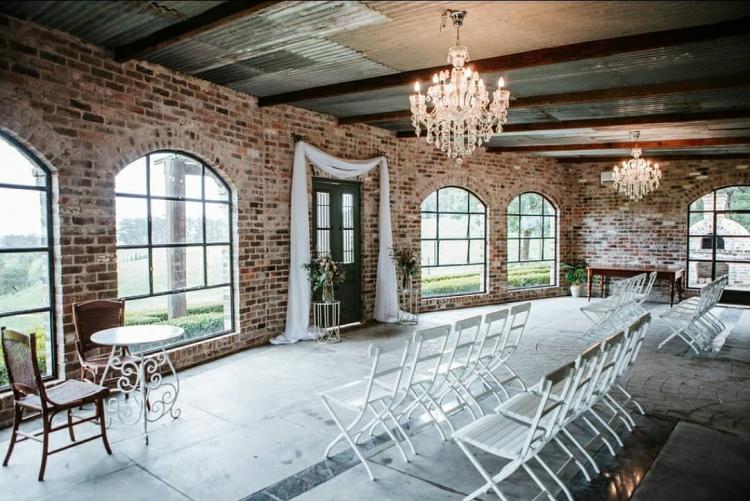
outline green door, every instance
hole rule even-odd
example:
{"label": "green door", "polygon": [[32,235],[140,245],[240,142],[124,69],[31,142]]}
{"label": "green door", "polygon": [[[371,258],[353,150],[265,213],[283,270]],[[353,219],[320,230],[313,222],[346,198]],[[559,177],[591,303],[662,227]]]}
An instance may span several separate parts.
{"label": "green door", "polygon": [[[328,254],[335,260],[343,262],[346,271],[345,282],[335,288],[335,298],[341,302],[341,325],[360,322],[362,318],[360,241],[360,182],[340,181],[315,177],[313,181],[313,231],[312,236],[313,248],[319,255]],[[320,298],[320,291],[316,291],[315,299]]]}

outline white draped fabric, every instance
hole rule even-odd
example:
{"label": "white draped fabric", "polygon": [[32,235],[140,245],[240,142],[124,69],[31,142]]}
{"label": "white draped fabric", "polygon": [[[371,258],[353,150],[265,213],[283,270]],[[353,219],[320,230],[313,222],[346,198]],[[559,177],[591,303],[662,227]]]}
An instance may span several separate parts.
{"label": "white draped fabric", "polygon": [[314,335],[309,325],[309,319],[311,303],[311,289],[306,270],[302,266],[310,260],[310,234],[308,212],[307,173],[306,162],[308,161],[321,170],[335,177],[344,179],[357,177],[379,166],[380,170],[379,229],[379,247],[374,318],[381,322],[396,322],[398,314],[398,304],[395,266],[389,255],[392,245],[392,231],[390,210],[388,169],[386,158],[381,156],[366,160],[347,160],[332,156],[309,144],[300,141],[295,144],[291,200],[290,262],[288,300],[285,332],[270,341],[275,344],[292,343],[301,340],[313,339]]}

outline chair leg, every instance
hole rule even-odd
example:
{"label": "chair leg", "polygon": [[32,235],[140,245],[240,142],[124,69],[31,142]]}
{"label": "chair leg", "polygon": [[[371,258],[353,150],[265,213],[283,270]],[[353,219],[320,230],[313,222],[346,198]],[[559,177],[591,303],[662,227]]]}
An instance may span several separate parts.
{"label": "chair leg", "polygon": [[72,409],[68,409],[67,412],[67,422],[69,434],[71,441],[75,442],[76,441],[73,427],[73,420]]}
{"label": "chair leg", "polygon": [[14,420],[12,433],[11,438],[6,455],[3,462],[3,466],[7,466],[15,445],[17,436],[17,432],[19,428],[22,417],[22,407],[15,405],[14,408]]}
{"label": "chair leg", "polygon": [[45,413],[42,417],[43,425],[43,438],[42,457],[38,480],[43,481],[45,472],[48,455],[49,447],[49,439],[51,423],[50,424],[51,419]]}
{"label": "chair leg", "polygon": [[100,426],[102,440],[106,451],[108,455],[111,455],[112,453],[108,440],[106,427],[105,422],[103,399],[99,399],[96,403],[97,410],[97,414]]}

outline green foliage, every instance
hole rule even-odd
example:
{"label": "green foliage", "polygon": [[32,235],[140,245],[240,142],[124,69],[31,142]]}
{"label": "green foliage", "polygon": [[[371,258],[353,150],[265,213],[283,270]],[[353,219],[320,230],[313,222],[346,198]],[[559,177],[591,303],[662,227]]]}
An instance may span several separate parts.
{"label": "green foliage", "polygon": [[507,282],[509,287],[516,288],[550,285],[550,265],[546,264],[539,264],[541,265],[515,268],[509,268],[508,273]]}
{"label": "green foliage", "polygon": [[481,289],[480,275],[477,273],[462,274],[437,276],[423,276],[421,283],[421,293],[422,297],[428,297],[450,295],[465,294],[475,292],[479,292]]}
{"label": "green foliage", "polygon": [[[43,377],[47,372],[47,367],[45,354],[46,352],[46,337],[43,329],[38,327],[35,331],[36,337],[37,362],[40,373]],[[2,349],[0,345],[0,387],[8,386],[9,382],[7,371],[4,362],[4,357]]]}
{"label": "green foliage", "polygon": [[561,263],[561,268],[565,273],[566,281],[571,285],[579,285],[585,282],[587,277],[587,266],[585,262],[579,262],[577,263]]}
{"label": "green foliage", "polygon": [[344,282],[346,273],[342,262],[335,261],[326,255],[322,255],[312,258],[310,262],[303,265],[308,274],[313,292],[326,285],[339,285]]}

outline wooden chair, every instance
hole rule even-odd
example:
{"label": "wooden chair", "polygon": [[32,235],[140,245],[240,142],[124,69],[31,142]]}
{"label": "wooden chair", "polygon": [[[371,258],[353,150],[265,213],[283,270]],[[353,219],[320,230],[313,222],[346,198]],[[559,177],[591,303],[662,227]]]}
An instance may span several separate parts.
{"label": "wooden chair", "polygon": [[[30,439],[41,443],[43,448],[41,465],[38,480],[43,481],[48,456],[67,449],[96,439],[101,437],[108,455],[112,453],[107,439],[104,415],[104,400],[109,394],[109,390],[93,383],[74,380],[67,380],[49,389],[45,389],[37,364],[35,334],[28,335],[3,328],[0,337],[4,356],[4,360],[14,399],[14,421],[10,443],[2,465],[6,467],[16,443]],[[96,419],[99,424],[101,433],[81,440],[76,441],[73,427]],[[68,428],[72,443],[53,450],[48,449],[50,433]],[[43,426],[40,431],[27,433],[19,430],[20,422],[30,420],[41,416]],[[95,404],[96,410],[94,414],[88,417],[73,416],[72,410],[87,404]],[[60,412],[67,412],[67,423],[55,426],[51,425],[54,418]],[[32,412],[31,416],[23,417],[25,411]]]}
{"label": "wooden chair", "polygon": [[[92,335],[101,330],[124,326],[124,312],[125,306],[124,301],[112,300],[94,300],[73,305],[73,317],[76,335],[76,349],[80,365],[80,380],[85,381],[90,381],[96,384],[105,384],[99,378],[107,365],[109,353],[102,356],[96,351],[102,348],[91,341]],[[123,362],[135,358],[124,348],[120,355]]]}

